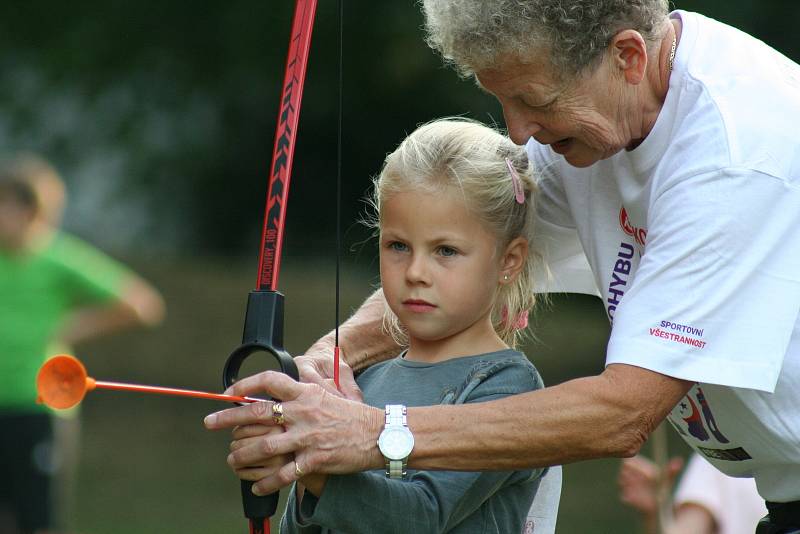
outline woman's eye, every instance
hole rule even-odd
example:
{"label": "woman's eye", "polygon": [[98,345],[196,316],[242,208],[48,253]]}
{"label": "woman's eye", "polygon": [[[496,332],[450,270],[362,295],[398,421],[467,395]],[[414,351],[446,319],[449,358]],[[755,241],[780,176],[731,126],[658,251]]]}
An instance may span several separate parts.
{"label": "woman's eye", "polygon": [[450,257],[454,256],[458,254],[458,251],[454,248],[447,246],[441,246],[439,249],[439,254],[444,257]]}
{"label": "woman's eye", "polygon": [[393,241],[395,242],[391,242],[386,246],[391,250],[402,252],[408,250],[408,248],[406,244],[399,242]]}
{"label": "woman's eye", "polygon": [[545,103],[537,103],[535,104],[530,102],[525,99],[521,99],[522,103],[528,108],[537,111],[542,112],[551,111],[554,101],[555,100]]}

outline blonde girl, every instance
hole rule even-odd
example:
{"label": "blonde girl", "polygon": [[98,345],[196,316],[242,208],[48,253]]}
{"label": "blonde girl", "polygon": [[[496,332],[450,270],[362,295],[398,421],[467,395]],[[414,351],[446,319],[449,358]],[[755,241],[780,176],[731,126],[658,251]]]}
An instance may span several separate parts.
{"label": "blonde girl", "polygon": [[[373,365],[356,378],[368,405],[386,407],[387,419],[409,406],[481,402],[544,387],[537,371],[524,355],[514,349],[534,302],[531,284],[538,264],[528,244],[535,189],[525,152],[498,132],[476,122],[462,119],[446,119],[428,123],[409,135],[387,159],[374,185],[372,225],[378,229],[382,288],[387,304],[386,327],[405,349],[397,358]],[[490,472],[415,471],[387,457],[386,469],[342,476],[302,475],[290,497],[280,530],[285,533],[509,533],[532,531],[531,509],[537,524],[554,522],[561,485],[540,484],[545,470]]]}

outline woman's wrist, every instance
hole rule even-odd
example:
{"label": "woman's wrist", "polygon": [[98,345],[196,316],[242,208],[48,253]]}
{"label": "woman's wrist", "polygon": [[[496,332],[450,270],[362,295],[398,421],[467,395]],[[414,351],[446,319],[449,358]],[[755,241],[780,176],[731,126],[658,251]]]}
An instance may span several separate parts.
{"label": "woman's wrist", "polygon": [[366,450],[364,456],[367,463],[362,470],[380,469],[384,467],[386,461],[377,446],[378,439],[384,427],[385,421],[385,413],[383,409],[374,407],[367,407],[367,411],[364,416],[364,436],[362,442]]}

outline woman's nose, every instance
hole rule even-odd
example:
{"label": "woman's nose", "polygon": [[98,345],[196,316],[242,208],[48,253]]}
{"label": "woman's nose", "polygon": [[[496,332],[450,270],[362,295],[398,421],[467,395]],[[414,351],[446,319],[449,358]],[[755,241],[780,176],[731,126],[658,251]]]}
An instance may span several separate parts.
{"label": "woman's nose", "polygon": [[531,137],[542,129],[541,124],[534,117],[529,114],[522,113],[507,106],[502,107],[509,137],[516,145],[525,145]]}

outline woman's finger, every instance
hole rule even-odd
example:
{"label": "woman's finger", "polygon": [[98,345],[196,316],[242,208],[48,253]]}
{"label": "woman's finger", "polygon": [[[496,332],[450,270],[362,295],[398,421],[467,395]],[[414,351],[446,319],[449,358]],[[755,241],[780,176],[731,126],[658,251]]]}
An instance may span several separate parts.
{"label": "woman's finger", "polygon": [[239,440],[245,438],[284,432],[283,426],[269,426],[261,424],[250,424],[248,425],[243,425],[235,427],[232,432],[232,436],[234,440]]}
{"label": "woman's finger", "polygon": [[351,400],[362,401],[363,395],[355,380],[352,368],[345,362],[344,357],[340,358],[339,369],[339,375],[340,388],[337,388],[333,380],[333,360],[332,353],[328,351],[320,352],[309,349],[307,353],[295,358],[301,381],[305,383],[313,383],[319,385],[329,392],[337,396],[342,396]]}
{"label": "woman's finger", "polygon": [[214,430],[229,428],[240,427],[252,425],[271,426],[276,426],[277,424],[273,417],[273,401],[261,401],[233,408],[229,408],[209,415],[204,419],[204,423],[207,429]]}
{"label": "woman's finger", "polygon": [[286,374],[274,371],[266,371],[239,380],[226,389],[225,393],[231,395],[247,396],[252,394],[265,392],[272,397],[276,399],[280,399],[285,401],[292,400],[299,396],[303,390],[303,385],[293,379]]}
{"label": "woman's finger", "polygon": [[235,470],[236,475],[240,480],[244,480],[254,482],[258,481],[273,475],[286,464],[279,464],[272,468],[268,467],[256,467],[239,469]]}
{"label": "woman's finger", "polygon": [[267,495],[291,484],[298,479],[295,469],[295,462],[291,461],[286,464],[276,471],[258,481],[253,484],[252,489],[254,494],[260,496]]}

